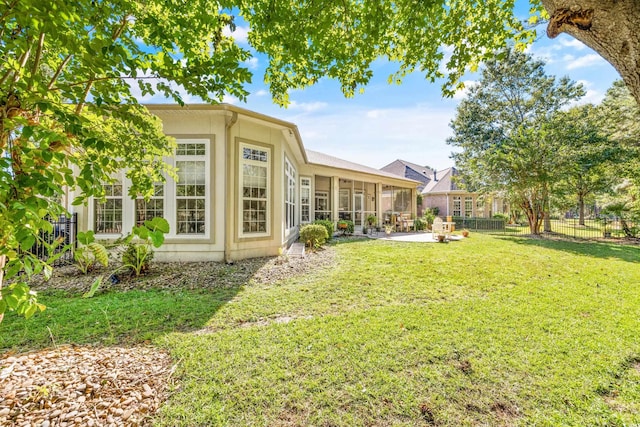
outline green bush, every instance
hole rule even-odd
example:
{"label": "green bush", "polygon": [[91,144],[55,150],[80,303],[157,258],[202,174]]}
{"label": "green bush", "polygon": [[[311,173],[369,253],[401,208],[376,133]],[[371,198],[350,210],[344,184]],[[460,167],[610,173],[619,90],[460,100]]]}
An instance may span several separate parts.
{"label": "green bush", "polygon": [[300,239],[308,246],[313,249],[317,248],[324,244],[328,238],[327,229],[323,225],[319,224],[310,224],[302,227],[300,231]]}
{"label": "green bush", "polygon": [[508,222],[509,221],[509,217],[507,214],[497,213],[493,215],[492,218],[497,219],[502,219],[506,221],[504,222]]}
{"label": "green bush", "polygon": [[334,224],[332,221],[328,220],[317,220],[312,223],[315,225],[320,225],[324,227],[325,227],[326,231],[327,231],[328,239],[331,239],[333,235],[334,229]]}
{"label": "green bush", "polygon": [[102,244],[95,242],[94,231],[88,231],[86,232],[78,232],[77,239],[82,245],[75,249],[73,256],[74,256],[75,265],[83,274],[87,274],[91,270],[92,270],[96,263],[101,263],[105,268],[108,264],[108,253],[106,249]]}
{"label": "green bush", "polygon": [[420,231],[426,229],[427,225],[427,222],[424,220],[420,218],[416,218],[414,221],[414,227],[416,231]]}

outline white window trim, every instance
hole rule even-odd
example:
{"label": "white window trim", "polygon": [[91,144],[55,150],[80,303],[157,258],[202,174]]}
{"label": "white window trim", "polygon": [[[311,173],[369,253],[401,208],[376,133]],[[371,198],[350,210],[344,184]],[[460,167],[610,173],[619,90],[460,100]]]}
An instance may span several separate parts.
{"label": "white window trim", "polygon": [[[271,188],[272,184],[271,180],[272,172],[272,148],[264,146],[241,142],[239,145],[237,164],[238,199],[237,214],[236,218],[238,234],[239,238],[258,238],[271,236],[272,195]],[[267,171],[266,175],[267,179],[266,190],[266,232],[244,232],[243,227],[243,220],[244,211],[243,204],[244,200],[243,191],[243,165],[246,163],[266,167]],[[247,160],[243,159],[243,148],[266,151],[267,155],[267,161],[263,162],[254,160]]]}

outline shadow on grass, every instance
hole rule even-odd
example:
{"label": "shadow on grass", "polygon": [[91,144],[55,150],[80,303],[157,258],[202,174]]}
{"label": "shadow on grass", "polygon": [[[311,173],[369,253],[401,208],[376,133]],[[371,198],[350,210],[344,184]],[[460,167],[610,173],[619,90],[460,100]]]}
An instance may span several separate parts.
{"label": "shadow on grass", "polygon": [[574,254],[606,259],[616,258],[628,262],[636,263],[640,262],[640,246],[636,245],[625,245],[613,243],[586,241],[570,241],[559,239],[534,238],[521,235],[506,236],[495,236],[496,238],[513,242],[522,245],[545,248],[555,250],[569,252]]}
{"label": "shadow on grass", "polygon": [[20,352],[67,344],[131,345],[148,342],[161,335],[176,331],[186,332],[201,329],[218,310],[233,298],[242,288],[270,259],[263,258],[244,261],[229,265],[214,262],[177,264],[178,268],[168,272],[159,267],[160,272],[152,272],[149,277],[124,279],[117,287],[97,293],[93,298],[82,298],[82,292],[56,289],[43,289],[38,292],[38,301],[48,306],[46,310],[26,320],[10,312],[0,324],[0,354],[10,350]]}

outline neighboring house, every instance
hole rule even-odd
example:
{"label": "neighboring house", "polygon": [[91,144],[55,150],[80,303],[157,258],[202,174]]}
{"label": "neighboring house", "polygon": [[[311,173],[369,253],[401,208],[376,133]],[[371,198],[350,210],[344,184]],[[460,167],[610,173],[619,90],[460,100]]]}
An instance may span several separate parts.
{"label": "neighboring house", "polygon": [[382,168],[382,170],[419,181],[423,184],[418,187],[422,197],[422,206],[418,206],[418,213],[428,208],[437,208],[439,216],[474,217],[490,217],[495,213],[503,213],[505,206],[500,198],[482,197],[477,193],[469,192],[460,188],[453,177],[458,174],[457,170],[453,167],[437,171],[427,166],[422,166],[399,159]]}
{"label": "neighboring house", "polygon": [[381,170],[411,179],[421,182],[418,186],[418,191],[421,192],[424,188],[432,179],[435,170],[427,166],[423,166],[402,160],[398,159],[380,169]]}
{"label": "neighboring house", "polygon": [[491,218],[495,213],[504,213],[506,206],[502,199],[498,197],[484,195],[482,198],[479,193],[469,192],[459,187],[454,177],[459,174],[455,166],[438,171],[434,171],[431,182],[424,187],[422,191],[423,201],[423,208],[437,208],[440,216]]}
{"label": "neighboring house", "polygon": [[299,226],[320,219],[349,219],[354,221],[357,230],[361,229],[368,214],[373,214],[382,219],[389,206],[402,214],[416,215],[416,181],[305,149],[297,127],[291,123],[227,104],[214,105],[147,105],[148,109],[162,120],[164,133],[177,139],[176,155],[165,160],[177,168],[178,182],[171,179],[156,186],[155,196],[148,201],[141,199],[133,200],[126,196],[129,184],[122,174],[115,183],[105,184],[106,201],[93,200],[78,212],[79,230],[94,230],[98,238],[112,239],[130,231],[132,226],[159,215],[169,220],[171,228],[164,245],[157,251],[156,259],[194,261],[200,260],[227,261],[255,257],[276,255],[298,238]]}

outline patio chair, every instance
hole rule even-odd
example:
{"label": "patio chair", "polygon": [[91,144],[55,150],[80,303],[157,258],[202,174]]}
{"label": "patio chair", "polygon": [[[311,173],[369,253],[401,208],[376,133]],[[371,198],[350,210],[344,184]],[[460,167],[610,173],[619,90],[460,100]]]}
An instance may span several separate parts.
{"label": "patio chair", "polygon": [[443,234],[445,233],[445,229],[442,218],[438,217],[435,217],[432,224],[432,236],[434,240],[436,239],[438,234]]}

